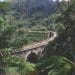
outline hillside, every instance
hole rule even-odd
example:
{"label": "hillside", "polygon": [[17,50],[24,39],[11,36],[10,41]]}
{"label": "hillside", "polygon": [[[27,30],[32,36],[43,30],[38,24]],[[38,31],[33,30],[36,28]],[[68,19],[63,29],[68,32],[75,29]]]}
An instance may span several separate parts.
{"label": "hillside", "polygon": [[[52,21],[53,17],[52,19],[51,14],[55,13],[56,9],[55,6],[56,8],[57,3],[54,4],[54,3],[49,2],[49,0],[12,0],[14,1],[8,0],[9,4],[9,10],[7,10],[6,17],[6,18],[10,23],[11,24],[15,27],[16,27],[16,31],[15,31],[13,36],[12,34],[11,42],[10,42],[12,46],[18,47],[24,45],[22,44],[27,44],[40,41],[41,40],[48,38],[46,37],[48,36],[42,33],[40,34],[39,35],[38,31],[44,31],[48,32],[50,29],[50,25],[54,22]],[[33,31],[34,33],[30,33],[30,31]],[[38,33],[35,33],[36,31]],[[10,18],[11,16],[11,20]]]}
{"label": "hillside", "polygon": [[[61,0],[63,2],[54,2],[53,4],[52,0],[6,0],[6,2],[0,2],[0,75],[75,75],[75,16],[75,0]],[[55,0],[58,1],[60,1],[59,0]]]}
{"label": "hillside", "polygon": [[10,5],[12,9],[13,13],[12,14],[17,16],[18,17],[24,18],[27,17],[25,18],[29,17],[37,12],[38,13],[40,14],[41,12],[43,15],[47,15],[46,16],[54,12],[55,12],[56,9],[55,8],[56,4],[54,4],[48,0],[16,0],[18,1],[13,0],[15,1],[10,1]]}

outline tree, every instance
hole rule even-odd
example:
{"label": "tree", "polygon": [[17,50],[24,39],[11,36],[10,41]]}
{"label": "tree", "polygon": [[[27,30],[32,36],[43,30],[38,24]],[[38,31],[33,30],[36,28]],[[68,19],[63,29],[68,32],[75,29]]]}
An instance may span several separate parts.
{"label": "tree", "polygon": [[[13,69],[20,73],[22,75],[24,75],[31,71],[33,71],[35,69],[35,65],[28,62],[23,59],[25,58],[21,58],[17,56],[12,55],[12,49],[13,51],[12,46],[10,43],[11,40],[13,35],[14,34],[16,30],[16,26],[11,23],[10,20],[9,20],[4,16],[6,15],[2,15],[1,17],[0,15],[0,75],[4,75],[7,73],[5,72],[11,71],[9,69],[13,70],[11,69]],[[1,7],[2,9],[6,7]],[[1,6],[1,2],[0,4]]]}
{"label": "tree", "polygon": [[[43,63],[38,64],[39,66],[38,67],[39,71],[39,75],[64,75],[62,74],[67,75],[69,75],[69,72],[73,65],[69,60],[62,56],[53,56],[45,58],[44,59],[40,61]],[[45,60],[45,61],[44,62],[44,60]]]}
{"label": "tree", "polygon": [[[52,60],[51,59],[52,58],[48,58],[49,57],[52,57],[57,56],[57,58],[60,62],[59,56],[62,56],[61,59],[65,57],[67,60],[68,58],[69,63],[73,63],[72,67],[71,65],[70,67],[71,67],[68,71],[68,72],[69,73],[65,73],[65,71],[65,70],[61,68],[56,66],[54,67],[52,67],[51,64],[49,64],[49,66],[51,66],[49,69],[48,71],[45,70],[44,70],[43,74],[45,71],[48,73],[49,71],[49,75],[62,75],[62,73],[64,73],[66,74],[63,75],[75,75],[74,68],[75,70],[75,38],[74,40],[75,36],[74,34],[75,30],[75,16],[74,18],[75,14],[74,15],[75,11],[74,8],[75,10],[75,4],[74,6],[75,1],[73,0],[72,0],[69,5],[67,3],[66,9],[63,10],[59,13],[61,13],[61,17],[58,17],[55,22],[55,23],[59,23],[63,24],[65,28],[63,32],[60,32],[58,33],[59,35],[54,41],[50,42],[48,46],[45,48],[44,52],[44,56],[43,60],[48,61],[44,59],[47,58],[49,59],[48,60],[51,60],[49,63],[52,61],[53,60],[54,61],[55,61],[54,64],[57,64],[55,63],[56,61],[57,60],[53,58]],[[48,64],[47,66],[48,62],[45,62],[45,68],[48,66]],[[68,66],[68,63],[65,65],[65,66]],[[66,72],[67,70],[68,67],[66,68]],[[59,65],[58,62],[57,65]],[[56,69],[59,68],[59,70]],[[44,63],[43,61],[42,63]],[[62,63],[61,61],[60,63]]]}

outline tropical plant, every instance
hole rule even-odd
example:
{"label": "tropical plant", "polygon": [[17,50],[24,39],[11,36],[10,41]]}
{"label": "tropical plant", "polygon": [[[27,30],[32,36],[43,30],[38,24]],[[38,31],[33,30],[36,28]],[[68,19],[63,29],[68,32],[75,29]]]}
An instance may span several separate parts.
{"label": "tropical plant", "polygon": [[[41,65],[42,69],[45,68],[45,69],[49,67],[47,66],[49,66],[51,67],[47,70],[40,70],[43,71],[44,74],[43,75],[46,73],[47,74],[48,73],[50,75],[75,75],[74,68],[75,70],[75,61],[74,63],[75,57],[75,38],[74,40],[75,34],[74,36],[75,28],[75,24],[74,20],[75,22],[75,17],[72,16],[75,16],[75,14],[72,13],[75,13],[75,9],[74,11],[75,7],[75,4],[74,6],[75,1],[74,0],[70,2],[68,6],[68,3],[65,10],[64,8],[60,13],[61,13],[61,17],[57,17],[57,20],[56,18],[55,23],[59,24],[57,23],[59,23],[63,24],[65,28],[63,32],[61,30],[58,34],[58,37],[53,41],[49,43],[49,44],[45,49],[44,54],[44,58],[41,59],[45,60],[45,57],[46,59],[47,57],[49,62],[50,59],[49,65],[47,65],[48,64],[47,60],[43,62],[42,63],[46,62],[45,64],[42,64],[46,66],[44,67],[45,66],[42,67]],[[64,62],[68,62],[64,64],[64,65],[65,66],[61,65],[63,61],[61,60],[63,59],[62,56],[66,59],[65,60]],[[57,58],[60,63],[57,63],[56,65],[57,60],[56,60]],[[56,56],[58,57],[52,58],[52,61],[51,59],[52,56],[53,57]],[[55,67],[53,64],[54,61],[55,65]],[[51,62],[52,62],[52,64],[50,64]],[[49,59],[48,57],[50,57]],[[60,56],[62,57],[59,57]]]}
{"label": "tropical plant", "polygon": [[[12,49],[13,51],[12,47],[13,47],[11,43],[11,39],[14,39],[12,37],[14,34],[16,30],[16,26],[12,24],[14,22],[10,23],[12,22],[8,19],[7,19],[5,15],[1,16],[0,17],[0,75],[5,75],[6,73],[7,72],[16,70],[14,71],[16,71],[20,74],[23,75],[27,74],[29,72],[34,70],[35,69],[35,65],[24,60],[26,59],[22,58],[21,58],[17,56],[12,55]],[[12,18],[11,20],[13,21]],[[3,8],[5,8],[4,6]]]}

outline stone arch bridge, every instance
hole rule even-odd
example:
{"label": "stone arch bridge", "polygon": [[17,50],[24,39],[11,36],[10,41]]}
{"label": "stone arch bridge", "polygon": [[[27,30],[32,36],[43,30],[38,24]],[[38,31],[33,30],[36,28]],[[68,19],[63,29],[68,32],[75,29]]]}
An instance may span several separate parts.
{"label": "stone arch bridge", "polygon": [[[20,56],[25,58],[25,60],[28,60],[28,56],[30,59],[35,60],[33,59],[36,56],[38,60],[43,54],[42,53],[47,44],[49,43],[49,41],[53,41],[57,37],[57,33],[56,32],[52,32],[53,33],[53,36],[51,37],[51,34],[49,38],[44,40],[37,43],[31,44],[31,45],[26,46],[20,49],[20,50],[17,50],[13,52],[14,55]],[[34,55],[33,58],[30,55],[32,55],[32,54]],[[48,35],[49,36],[49,35]],[[30,57],[29,56],[30,56]],[[35,61],[36,61],[36,60]]]}

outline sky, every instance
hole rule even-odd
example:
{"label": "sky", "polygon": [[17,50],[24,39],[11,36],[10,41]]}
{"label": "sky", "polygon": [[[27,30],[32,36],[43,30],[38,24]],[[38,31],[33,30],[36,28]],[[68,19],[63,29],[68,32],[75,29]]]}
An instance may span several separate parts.
{"label": "sky", "polygon": [[0,1],[4,1],[5,0],[0,0]]}
{"label": "sky", "polygon": [[[52,0],[55,2],[57,0]],[[64,0],[59,0],[60,2]],[[5,0],[0,0],[0,1],[4,1]],[[66,0],[64,1],[68,1],[70,0]]]}
{"label": "sky", "polygon": [[[55,2],[57,0],[52,0]],[[60,2],[64,0],[59,0]],[[70,0],[66,0],[64,1],[68,1]]]}

